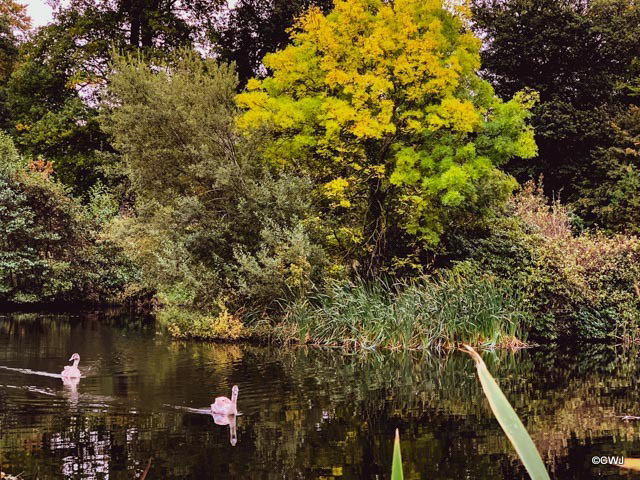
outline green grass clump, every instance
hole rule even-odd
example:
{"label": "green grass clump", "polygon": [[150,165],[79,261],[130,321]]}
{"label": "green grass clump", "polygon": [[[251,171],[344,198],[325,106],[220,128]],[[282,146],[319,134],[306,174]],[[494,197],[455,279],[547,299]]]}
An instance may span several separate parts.
{"label": "green grass clump", "polygon": [[406,349],[447,348],[463,343],[494,346],[513,342],[521,333],[521,325],[524,314],[520,310],[520,299],[517,292],[487,276],[463,267],[445,271],[434,276],[394,283],[383,281],[334,283],[306,300],[290,305],[287,321],[295,325],[301,341],[324,345],[340,345],[350,348],[379,348]]}

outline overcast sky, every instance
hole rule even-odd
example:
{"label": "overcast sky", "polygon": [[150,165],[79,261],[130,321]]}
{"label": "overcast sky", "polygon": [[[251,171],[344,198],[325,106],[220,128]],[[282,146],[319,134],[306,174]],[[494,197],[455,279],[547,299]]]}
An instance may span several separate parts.
{"label": "overcast sky", "polygon": [[52,9],[48,4],[47,6],[46,0],[22,0],[21,4],[22,3],[26,5],[28,14],[32,20],[32,26],[36,27],[44,25],[50,22],[52,18]]}
{"label": "overcast sky", "polygon": [[[22,0],[19,2],[27,6],[28,15],[32,18],[32,26],[35,28],[49,23],[52,19],[52,13],[53,9],[47,4],[47,0]],[[231,7],[235,5],[237,0],[227,0],[227,4]],[[63,5],[67,4],[67,0],[61,0]]]}

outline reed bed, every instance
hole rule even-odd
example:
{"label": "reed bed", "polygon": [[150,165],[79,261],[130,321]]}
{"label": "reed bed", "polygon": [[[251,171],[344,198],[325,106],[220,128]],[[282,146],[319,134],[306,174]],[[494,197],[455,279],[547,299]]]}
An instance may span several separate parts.
{"label": "reed bed", "polygon": [[487,276],[467,274],[449,270],[434,276],[399,282],[384,281],[331,283],[325,290],[290,305],[288,309],[287,321],[298,335],[301,342],[358,349],[386,348],[391,349],[448,349],[464,343],[480,346],[518,346],[522,344],[524,313],[521,309],[522,302],[518,293]]}

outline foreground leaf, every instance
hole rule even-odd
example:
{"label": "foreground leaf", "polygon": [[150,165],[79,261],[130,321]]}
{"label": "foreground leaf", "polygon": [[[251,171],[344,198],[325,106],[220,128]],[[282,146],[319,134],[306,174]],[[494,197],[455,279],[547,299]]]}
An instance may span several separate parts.
{"label": "foreground leaf", "polygon": [[393,455],[392,467],[391,480],[403,480],[403,474],[401,454],[399,434],[398,429],[396,429],[394,446]]}
{"label": "foreground leaf", "polygon": [[625,458],[624,460],[624,464],[620,465],[617,465],[618,467],[636,471],[640,471],[640,458]]}
{"label": "foreground leaf", "polygon": [[521,421],[495,380],[491,375],[481,357],[472,347],[465,345],[466,349],[474,359],[481,385],[493,412],[500,425],[514,447],[532,480],[546,480],[550,478],[538,451]]}

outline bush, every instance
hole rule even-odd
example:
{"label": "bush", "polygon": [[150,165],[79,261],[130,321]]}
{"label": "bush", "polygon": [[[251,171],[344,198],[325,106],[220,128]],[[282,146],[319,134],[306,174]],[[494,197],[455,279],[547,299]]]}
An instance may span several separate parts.
{"label": "bush", "polygon": [[224,340],[236,340],[244,336],[244,328],[242,322],[237,317],[232,315],[223,307],[215,314],[208,314],[186,310],[175,306],[169,306],[158,311],[157,320],[167,327],[172,336],[183,339],[190,338],[195,338],[207,340],[221,339]]}
{"label": "bush", "polygon": [[203,59],[195,52],[181,51],[172,62],[157,68],[135,59],[117,58],[110,86],[113,109],[103,116],[104,128],[111,134],[126,163],[135,197],[135,212],[113,218],[109,228],[109,237],[123,247],[131,259],[142,268],[143,285],[157,291],[161,317],[174,326],[174,334],[209,337],[216,329],[211,322],[221,314],[220,299],[233,315],[242,310],[262,314],[273,312],[279,299],[302,295],[321,279],[326,260],[317,240],[315,213],[311,183],[305,176],[283,173],[267,165],[257,153],[260,137],[240,139],[235,129],[236,108],[234,99],[237,80],[232,68],[209,59]]}
{"label": "bush", "polygon": [[136,271],[115,245],[98,237],[99,226],[80,203],[68,194],[65,188],[50,177],[50,164],[39,159],[27,166],[22,158],[17,155],[9,138],[0,134],[0,230],[5,233],[0,239],[0,301],[22,303],[61,301],[104,301],[114,299],[135,277]]}
{"label": "bush", "polygon": [[621,235],[608,236],[600,232],[574,235],[572,231],[573,217],[568,208],[556,202],[549,206],[540,190],[529,184],[513,199],[510,215],[501,218],[486,237],[470,240],[466,246],[466,255],[482,270],[496,275],[498,281],[524,292],[524,306],[528,313],[528,327],[533,338],[544,339],[573,338],[596,339],[613,335],[629,339],[636,336],[636,321],[640,316],[640,306],[634,292],[634,284],[640,277],[640,241],[637,237]]}

